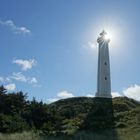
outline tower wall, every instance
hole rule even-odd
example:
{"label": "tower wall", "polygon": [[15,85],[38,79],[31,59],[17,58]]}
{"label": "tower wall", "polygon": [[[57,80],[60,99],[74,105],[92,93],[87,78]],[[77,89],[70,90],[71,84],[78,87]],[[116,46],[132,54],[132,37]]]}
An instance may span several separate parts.
{"label": "tower wall", "polygon": [[98,41],[99,45],[98,58],[98,67],[97,82],[97,90],[96,97],[104,97],[111,98],[111,85],[110,70],[109,52],[108,43],[110,42],[106,40],[103,40],[103,38],[99,38]]}

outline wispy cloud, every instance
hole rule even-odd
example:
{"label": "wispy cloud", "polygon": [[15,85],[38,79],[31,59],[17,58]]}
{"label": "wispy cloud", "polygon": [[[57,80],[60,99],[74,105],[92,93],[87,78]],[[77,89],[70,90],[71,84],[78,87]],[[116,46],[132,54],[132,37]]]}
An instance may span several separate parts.
{"label": "wispy cloud", "polygon": [[11,81],[9,77],[7,77],[5,78],[0,76],[0,82],[2,83],[6,83]]}
{"label": "wispy cloud", "polygon": [[3,77],[0,77],[0,82],[4,82],[5,81]]}
{"label": "wispy cloud", "polygon": [[87,47],[91,49],[97,49],[98,47],[97,48],[97,43],[95,42],[90,41],[87,43]]}
{"label": "wispy cloud", "polygon": [[27,83],[32,84],[37,84],[38,82],[36,78],[34,77],[27,77],[23,74],[21,72],[15,73],[15,72],[11,75],[13,76],[8,77],[11,79],[15,79],[14,80]]}
{"label": "wispy cloud", "polygon": [[38,82],[36,78],[34,77],[30,78],[30,81],[28,81],[32,84],[37,84]]}
{"label": "wispy cloud", "polygon": [[15,72],[12,74],[13,75],[8,78],[13,79],[17,81],[23,82],[27,82],[27,78],[20,72],[16,73]]}
{"label": "wispy cloud", "polygon": [[14,62],[13,63],[18,65],[19,66],[20,66],[23,71],[26,71],[30,69],[37,63],[35,59],[23,60],[25,59],[16,59],[12,61]]}
{"label": "wispy cloud", "polygon": [[[38,81],[36,77],[27,76],[21,72],[13,72],[12,74],[6,77],[0,76],[0,83],[4,84],[5,86],[5,84],[9,85],[14,82],[16,81],[18,82],[22,82],[33,85],[35,87],[39,87],[42,85],[38,85]],[[35,59],[24,60],[22,59],[14,59],[12,63],[19,65],[23,71],[26,71],[30,69],[37,63]],[[8,85],[7,87],[9,87]]]}
{"label": "wispy cloud", "polygon": [[30,84],[35,87],[39,87],[42,86],[38,84],[38,79],[37,81],[36,77],[25,76],[22,72],[13,72],[12,75],[5,77],[0,76],[0,83],[1,83],[6,86],[4,87],[8,90],[15,90],[16,89],[16,85],[12,82],[17,82],[15,81],[20,82],[21,82],[25,83]]}
{"label": "wispy cloud", "polygon": [[9,27],[10,29],[16,33],[28,34],[32,32],[26,27],[24,26],[17,26],[12,20],[8,20],[4,21],[0,20],[0,25]]}
{"label": "wispy cloud", "polygon": [[16,85],[13,83],[3,86],[8,90],[15,90],[16,89]]}

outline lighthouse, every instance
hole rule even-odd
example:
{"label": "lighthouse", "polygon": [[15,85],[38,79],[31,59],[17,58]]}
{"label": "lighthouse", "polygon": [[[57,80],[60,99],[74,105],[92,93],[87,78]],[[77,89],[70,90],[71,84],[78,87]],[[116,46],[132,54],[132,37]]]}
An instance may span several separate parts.
{"label": "lighthouse", "polygon": [[98,49],[98,63],[97,80],[97,91],[95,96],[98,97],[110,98],[112,97],[111,94],[111,85],[110,68],[109,51],[109,45],[108,45],[110,41],[110,39],[108,38],[106,38],[107,33],[103,30],[100,34],[100,35],[97,40],[99,48]]}

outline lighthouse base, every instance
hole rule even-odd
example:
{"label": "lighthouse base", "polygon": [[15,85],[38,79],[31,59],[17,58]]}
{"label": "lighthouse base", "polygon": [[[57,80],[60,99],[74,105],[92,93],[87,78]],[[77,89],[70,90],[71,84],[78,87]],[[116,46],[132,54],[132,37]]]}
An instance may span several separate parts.
{"label": "lighthouse base", "polygon": [[96,92],[95,97],[106,98],[112,98],[112,95],[110,94],[105,94]]}

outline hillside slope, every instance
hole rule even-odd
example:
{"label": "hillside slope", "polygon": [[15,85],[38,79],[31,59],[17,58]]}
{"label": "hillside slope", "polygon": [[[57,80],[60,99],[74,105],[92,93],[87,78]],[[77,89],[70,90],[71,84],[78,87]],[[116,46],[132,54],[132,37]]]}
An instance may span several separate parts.
{"label": "hillside slope", "polygon": [[11,93],[7,92],[3,86],[0,86],[0,133],[4,134],[17,133],[21,133],[26,131],[31,132],[35,132],[35,134],[39,134],[38,136],[48,137],[49,136],[53,137],[52,139],[46,138],[49,140],[92,140],[96,140],[100,139],[101,140],[105,139],[114,140],[114,139],[118,140],[122,139],[123,140],[127,139],[128,140],[140,140],[140,103],[132,99],[124,97],[118,97],[113,99],[105,98],[92,98],[82,97],[72,98],[60,100],[51,104],[46,104],[41,101],[37,102],[34,97],[32,101],[27,100],[27,95],[22,92],[15,92]]}
{"label": "hillside slope", "polygon": [[98,98],[76,97],[78,98],[72,98],[60,100],[49,105],[49,110],[55,112],[57,112],[57,116],[60,116],[58,120],[61,127],[58,131],[64,134],[76,134],[80,132],[85,132],[89,134],[89,133],[103,135],[110,137],[110,139],[118,139],[118,137],[124,139],[127,137],[135,139],[140,139],[139,130],[140,132],[140,103],[132,99],[130,99],[126,97],[117,97],[112,99]]}

